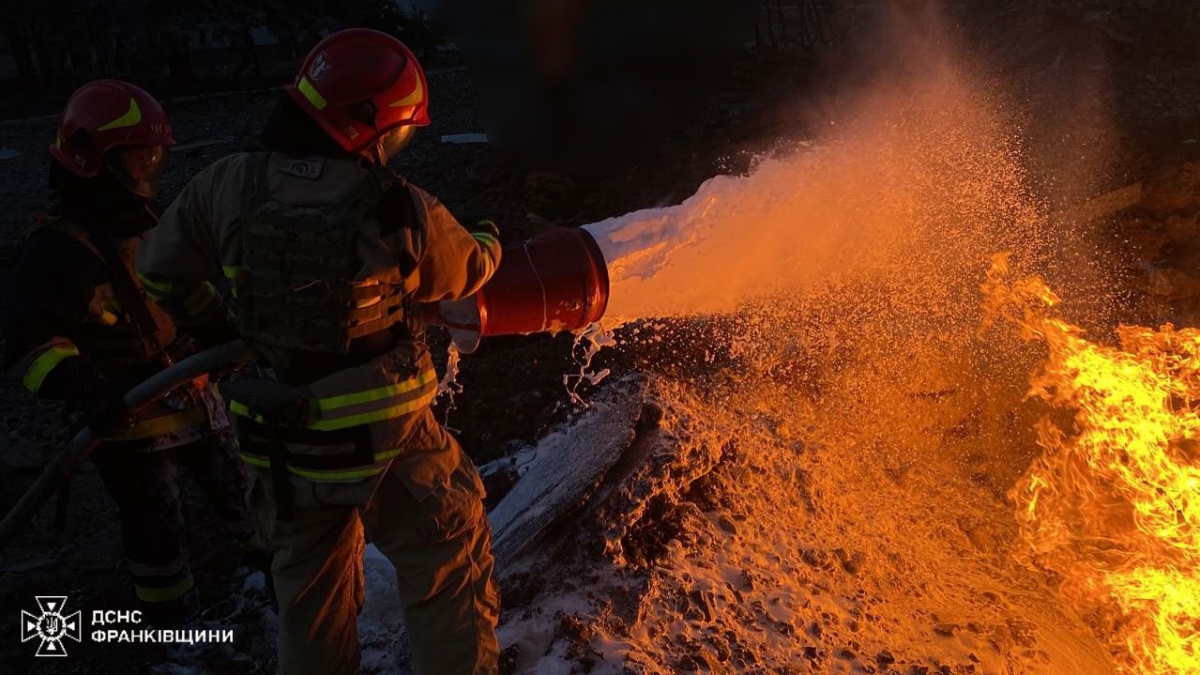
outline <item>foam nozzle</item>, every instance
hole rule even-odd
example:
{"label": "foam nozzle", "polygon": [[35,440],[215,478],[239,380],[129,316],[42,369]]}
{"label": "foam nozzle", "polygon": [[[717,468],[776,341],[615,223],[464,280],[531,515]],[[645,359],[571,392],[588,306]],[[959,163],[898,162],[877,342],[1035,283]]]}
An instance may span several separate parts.
{"label": "foam nozzle", "polygon": [[459,301],[439,303],[440,322],[448,327],[456,347],[465,354],[475,350],[481,337],[579,330],[600,319],[606,310],[609,294],[608,272],[602,252],[593,237],[583,229],[557,228],[537,238],[506,247],[499,269],[488,283],[474,296]]}

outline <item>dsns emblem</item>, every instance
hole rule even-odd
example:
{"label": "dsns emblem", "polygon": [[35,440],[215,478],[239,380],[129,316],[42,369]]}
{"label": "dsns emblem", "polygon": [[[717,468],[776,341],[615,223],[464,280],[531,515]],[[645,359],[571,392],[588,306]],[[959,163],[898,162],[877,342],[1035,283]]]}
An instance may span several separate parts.
{"label": "dsns emblem", "polygon": [[21,642],[27,642],[36,638],[40,639],[40,644],[36,653],[36,657],[67,657],[64,640],[69,639],[80,642],[82,633],[81,614],[78,610],[71,614],[64,614],[65,605],[67,600],[67,596],[36,596],[36,601],[41,612],[40,617],[23,610],[21,614]]}

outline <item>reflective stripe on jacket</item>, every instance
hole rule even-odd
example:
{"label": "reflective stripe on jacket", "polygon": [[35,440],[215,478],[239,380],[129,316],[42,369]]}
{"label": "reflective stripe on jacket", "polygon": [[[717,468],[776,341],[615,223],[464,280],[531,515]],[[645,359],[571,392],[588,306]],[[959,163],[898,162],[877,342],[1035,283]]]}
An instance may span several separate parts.
{"label": "reflective stripe on jacket", "polygon": [[59,337],[46,344],[39,347],[28,353],[25,358],[18,362],[16,366],[16,374],[20,376],[23,386],[32,393],[38,394],[48,375],[65,359],[79,356],[80,352],[73,342],[65,338]]}

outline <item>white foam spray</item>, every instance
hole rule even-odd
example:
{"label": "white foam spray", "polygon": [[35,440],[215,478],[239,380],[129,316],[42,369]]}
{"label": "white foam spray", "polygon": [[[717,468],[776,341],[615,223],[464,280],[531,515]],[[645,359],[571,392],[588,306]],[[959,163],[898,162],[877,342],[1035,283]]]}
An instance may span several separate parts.
{"label": "white foam spray", "polygon": [[917,82],[885,82],[847,103],[826,134],[787,153],[761,161],[747,176],[714,176],[680,205],[639,211],[583,226],[597,241],[608,263],[611,291],[606,321],[612,324],[634,319],[727,313],[752,300],[781,292],[796,294],[837,284],[908,280],[923,293],[941,293],[923,283],[935,278],[941,286],[997,250],[1030,251],[1039,237],[1041,213],[1026,184],[1018,125],[1004,113],[1007,108],[955,68],[931,66]]}

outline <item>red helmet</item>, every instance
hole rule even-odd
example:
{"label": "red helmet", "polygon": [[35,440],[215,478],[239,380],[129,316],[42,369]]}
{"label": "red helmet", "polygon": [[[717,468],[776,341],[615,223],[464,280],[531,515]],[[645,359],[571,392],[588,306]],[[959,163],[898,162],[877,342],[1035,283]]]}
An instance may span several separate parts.
{"label": "red helmet", "polygon": [[413,53],[400,41],[384,33],[367,29],[348,29],[333,34],[321,41],[307,56],[294,84],[285,88],[299,106],[348,152],[359,153],[372,150],[372,145],[390,130],[429,125],[427,84],[425,74]]}
{"label": "red helmet", "polygon": [[[66,105],[56,141],[49,149],[51,156],[63,166],[79,176],[87,178],[95,177],[104,163],[106,154],[115,148],[132,147],[159,148],[176,144],[168,118],[160,104],[144,90],[132,84],[117,80],[106,79],[94,81],[81,87],[71,96]],[[145,165],[145,158],[141,158],[136,164]]]}

